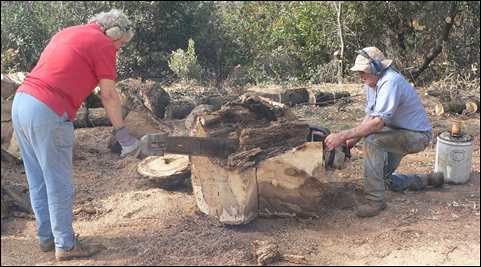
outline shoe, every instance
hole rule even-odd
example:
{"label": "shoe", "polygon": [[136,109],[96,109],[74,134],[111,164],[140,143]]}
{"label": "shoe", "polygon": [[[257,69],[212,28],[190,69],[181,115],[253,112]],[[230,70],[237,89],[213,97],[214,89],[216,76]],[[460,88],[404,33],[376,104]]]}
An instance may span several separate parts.
{"label": "shoe", "polygon": [[428,174],[428,181],[427,179],[428,185],[435,187],[439,187],[443,185],[444,183],[444,174],[441,172],[436,172]]}
{"label": "shoe", "polygon": [[46,252],[53,251],[55,248],[54,240],[49,240],[47,241],[39,241],[39,245],[40,249],[42,252]]}
{"label": "shoe", "polygon": [[434,173],[423,174],[419,174],[415,175],[418,176],[420,178],[424,185],[428,186],[439,187],[443,185],[444,183],[444,176],[442,172],[432,172]]}
{"label": "shoe", "polygon": [[98,252],[100,250],[96,248],[91,246],[85,246],[87,245],[81,243],[77,235],[75,238],[75,243],[73,248],[69,250],[65,250],[57,248],[55,252],[55,256],[57,261],[63,261],[70,260],[76,258],[87,258],[92,256]]}
{"label": "shoe", "polygon": [[360,205],[357,210],[356,215],[360,217],[370,217],[378,215],[381,211],[385,209],[387,205],[386,204],[384,200],[380,201],[367,200],[369,201],[366,204]]}

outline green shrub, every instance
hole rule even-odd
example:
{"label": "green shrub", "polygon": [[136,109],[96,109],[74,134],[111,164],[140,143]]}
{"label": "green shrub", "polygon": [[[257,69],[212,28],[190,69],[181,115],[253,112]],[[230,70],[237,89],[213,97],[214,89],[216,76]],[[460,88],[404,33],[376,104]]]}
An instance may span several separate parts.
{"label": "green shrub", "polygon": [[180,49],[173,51],[168,62],[170,68],[182,81],[187,82],[192,80],[199,81],[201,80],[202,73],[202,69],[197,61],[197,57],[195,51],[195,44],[193,40],[189,38],[187,51]]}

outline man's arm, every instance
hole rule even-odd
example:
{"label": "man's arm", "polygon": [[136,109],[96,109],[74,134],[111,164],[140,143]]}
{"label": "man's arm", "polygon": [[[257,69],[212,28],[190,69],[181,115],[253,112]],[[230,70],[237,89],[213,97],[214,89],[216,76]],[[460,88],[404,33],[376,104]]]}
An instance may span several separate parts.
{"label": "man's arm", "polygon": [[380,131],[384,126],[384,120],[380,117],[366,117],[360,125],[351,129],[342,131],[336,134],[331,134],[324,140],[328,150],[331,150],[351,139],[361,138],[366,136],[372,133]]}
{"label": "man's arm", "polygon": [[[353,147],[359,142],[362,137],[358,137],[354,138],[348,139],[346,141],[346,146],[347,144],[348,148],[352,148]],[[367,114],[363,119],[361,123],[361,124],[366,122],[369,118],[369,117]]]}
{"label": "man's arm", "polygon": [[105,109],[107,114],[111,121],[113,127],[116,129],[120,128],[124,126],[122,116],[120,98],[115,88],[115,81],[106,79],[100,79],[99,85],[101,92],[100,94],[102,103]]}

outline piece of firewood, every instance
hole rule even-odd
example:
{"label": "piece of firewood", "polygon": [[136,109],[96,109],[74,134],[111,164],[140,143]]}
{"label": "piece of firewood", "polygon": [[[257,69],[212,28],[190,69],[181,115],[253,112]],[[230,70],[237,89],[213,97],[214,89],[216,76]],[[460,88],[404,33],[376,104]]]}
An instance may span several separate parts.
{"label": "piece of firewood", "polygon": [[151,156],[146,158],[139,163],[137,169],[138,173],[142,175],[147,180],[149,184],[166,189],[171,189],[183,185],[187,179],[189,179],[191,175],[189,157],[185,155],[170,154],[166,154],[162,156]]}
{"label": "piece of firewood", "polygon": [[257,265],[260,266],[268,264],[274,263],[280,260],[281,255],[280,254],[278,245],[271,241],[265,240],[267,241],[259,240],[254,240],[252,244],[253,255],[257,262]]}

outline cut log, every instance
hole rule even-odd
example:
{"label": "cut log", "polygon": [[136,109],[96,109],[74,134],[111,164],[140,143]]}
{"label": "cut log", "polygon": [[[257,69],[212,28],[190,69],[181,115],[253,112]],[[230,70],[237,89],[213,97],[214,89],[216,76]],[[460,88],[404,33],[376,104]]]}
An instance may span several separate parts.
{"label": "cut log", "polygon": [[138,165],[137,171],[147,180],[149,184],[166,189],[172,189],[179,186],[184,185],[191,175],[190,168],[189,157],[184,155],[170,154],[166,154],[163,156],[154,156],[148,157],[141,161]]}
{"label": "cut log", "polygon": [[333,200],[330,189],[337,187],[328,186],[325,180],[327,176],[322,142],[305,142],[309,131],[309,126],[295,121],[286,120],[284,116],[275,116],[283,112],[274,112],[273,107],[256,96],[243,96],[236,102],[226,104],[218,111],[202,114],[196,122],[194,129],[195,136],[202,137],[217,137],[236,140],[240,143],[238,150],[231,153],[226,160],[191,155],[192,183],[197,205],[201,211],[218,219],[224,224],[245,224],[259,215],[294,216],[318,216],[322,209],[319,205]]}
{"label": "cut log", "polygon": [[186,100],[177,100],[173,101],[170,101],[169,105],[166,108],[164,118],[167,119],[185,119],[190,113],[194,108],[194,103],[190,101]]}
{"label": "cut log", "polygon": [[21,159],[20,149],[17,144],[15,136],[11,119],[11,108],[13,99],[6,100],[2,99],[1,102],[1,140],[2,156],[2,160],[17,162]]}
{"label": "cut log", "polygon": [[6,195],[10,198],[12,203],[22,211],[33,215],[33,211],[30,203],[29,195],[27,194],[19,194],[13,190],[9,187],[2,185],[1,187],[1,191],[2,195]]}
{"label": "cut log", "polygon": [[467,100],[469,101],[458,100],[454,100],[452,101],[439,103],[435,105],[435,114],[439,116],[445,113],[447,113],[462,114],[464,110],[465,110],[470,113],[478,112],[479,108],[479,101]]}
{"label": "cut log", "polygon": [[322,142],[311,142],[306,144],[298,149],[289,151],[285,153],[275,157],[267,159],[259,163],[256,174],[259,196],[259,213],[264,215],[303,216],[315,216],[319,215],[323,186],[318,177],[324,176],[324,167]]}
{"label": "cut log", "polygon": [[198,116],[206,112],[209,112],[214,110],[214,107],[210,105],[207,105],[203,104],[194,108],[187,117],[185,121],[185,127],[189,130],[193,128],[194,126],[194,124]]}
{"label": "cut log", "polygon": [[279,87],[273,88],[261,88],[255,87],[253,88],[249,88],[247,91],[256,95],[271,99],[271,100],[291,106],[298,104],[305,103],[309,103],[309,93],[307,88],[283,88]]}
{"label": "cut log", "polygon": [[8,74],[1,74],[1,97],[2,99],[11,98],[15,93],[17,89],[21,84],[25,78],[26,77],[26,73],[20,72],[16,73]]}
{"label": "cut log", "polygon": [[130,111],[144,111],[144,107],[148,109],[156,118],[161,119],[165,117],[165,110],[170,101],[170,95],[161,87],[160,83],[148,80],[145,83],[138,79],[126,79],[116,84],[121,96],[121,104]]}
{"label": "cut log", "polygon": [[331,105],[335,103],[340,100],[346,101],[350,101],[350,93],[346,91],[334,92],[330,92],[316,91],[315,93],[314,91],[314,96],[315,102],[311,104],[317,104],[315,105],[322,106]]}
{"label": "cut log", "polygon": [[11,120],[11,110],[13,101],[12,99],[8,100],[1,99],[1,122],[10,122]]}
{"label": "cut log", "polygon": [[479,99],[474,99],[466,101],[466,111],[470,113],[480,112],[480,111],[479,107],[480,103]]}
{"label": "cut log", "polygon": [[216,218],[222,223],[235,225],[240,224],[245,224],[257,217],[258,206],[257,195],[257,185],[255,177],[255,168],[250,168],[244,171],[234,170],[229,170],[218,165],[216,160],[205,157],[195,156],[191,156],[192,180],[193,191],[199,211]]}

